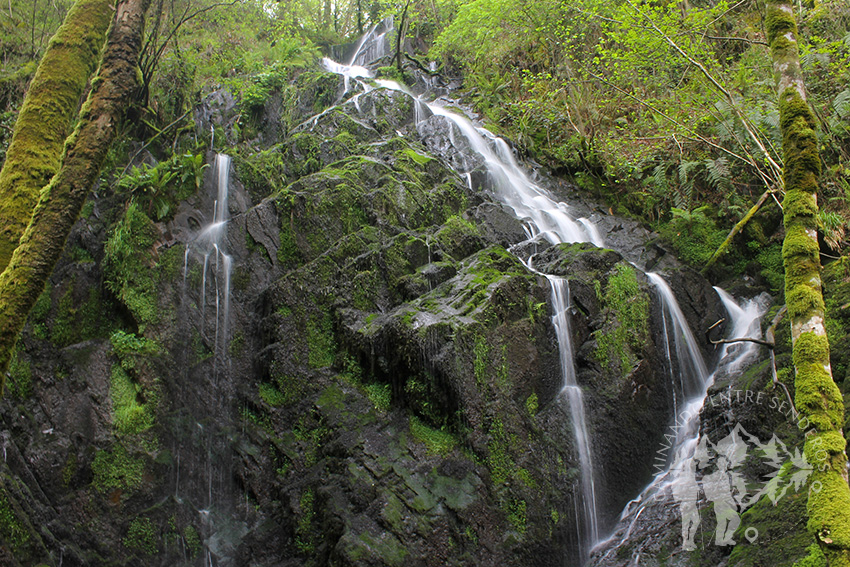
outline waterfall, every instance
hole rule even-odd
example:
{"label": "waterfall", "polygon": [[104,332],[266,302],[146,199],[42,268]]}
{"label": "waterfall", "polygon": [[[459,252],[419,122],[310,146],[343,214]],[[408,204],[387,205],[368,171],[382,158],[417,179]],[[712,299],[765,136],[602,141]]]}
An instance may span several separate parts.
{"label": "waterfall", "polygon": [[[197,305],[200,335],[212,351],[212,371],[202,377],[201,387],[205,390],[198,393],[199,405],[191,410],[193,423],[188,434],[204,447],[206,458],[202,463],[186,463],[189,477],[195,476],[195,487],[188,487],[186,496],[196,501],[207,538],[204,547],[204,565],[212,565],[220,552],[212,548],[218,532],[228,521],[228,513],[220,509],[227,504],[221,497],[226,493],[228,480],[228,448],[222,442],[222,432],[217,430],[206,418],[229,410],[228,384],[221,378],[226,378],[229,364],[228,349],[230,329],[231,278],[233,265],[232,258],[227,252],[227,227],[229,219],[229,198],[231,157],[225,154],[216,154],[212,170],[214,187],[211,219],[201,227],[196,237],[188,243],[184,259],[183,275],[185,299],[190,261],[201,266],[199,297]],[[177,479],[180,479],[180,451],[177,447]],[[175,485],[176,498],[180,499],[179,483]]]}
{"label": "waterfall", "polygon": [[225,154],[217,154],[215,160],[216,198],[213,205],[213,220],[202,228],[197,238],[188,246],[203,256],[201,295],[200,309],[202,316],[202,335],[206,319],[208,271],[214,280],[215,327],[213,336],[214,366],[213,376],[216,381],[221,365],[226,364],[230,310],[230,283],[232,271],[232,259],[225,251],[227,224],[229,218],[228,203],[231,157]]}
{"label": "waterfall", "polygon": [[[484,129],[478,129],[466,118],[436,104],[426,102],[395,81],[375,80],[379,87],[406,93],[414,99],[417,124],[431,114],[446,118],[454,125],[476,156],[482,158],[497,195],[527,226],[530,235],[541,235],[553,244],[579,242],[592,242],[598,246],[603,246],[603,238],[587,219],[577,221],[570,216],[566,205],[557,201],[544,189],[533,182],[523,168],[517,163],[512,151],[505,141]],[[569,406],[581,473],[580,505],[576,501],[581,555],[585,560],[590,548],[598,538],[598,517],[591,446],[591,437],[587,424],[582,390],[576,381],[568,320],[570,303],[567,279],[544,274],[550,282],[552,293],[553,322],[558,340],[562,378],[562,394]],[[325,68],[344,77],[348,91],[348,80],[374,76],[371,72],[356,63],[368,63],[367,59],[359,57],[362,41],[349,65],[342,65],[328,59],[324,60]],[[459,171],[472,187],[472,170]],[[364,91],[369,92],[374,87],[362,81]]]}
{"label": "waterfall", "polygon": [[[351,81],[356,81],[363,90],[349,98],[355,108],[359,108],[358,97],[378,87],[407,94],[413,99],[416,127],[419,134],[425,136],[424,122],[433,115],[444,118],[449,126],[448,139],[459,154],[451,159],[455,169],[473,188],[473,174],[484,170],[491,190],[522,222],[529,240],[541,237],[552,244],[589,242],[599,247],[605,247],[604,239],[590,218],[572,216],[568,205],[559,201],[545,189],[533,181],[525,169],[518,164],[511,148],[505,141],[483,128],[476,127],[469,119],[435,102],[429,102],[395,81],[374,78],[374,73],[365,67],[371,61],[362,55],[367,39],[363,38],[349,64],[341,64],[329,59],[324,60],[325,69],[343,76],[347,94]],[[588,427],[582,389],[576,380],[569,324],[570,297],[567,278],[542,274],[551,284],[552,320],[558,342],[562,379],[561,397],[568,403],[581,476],[579,481],[580,493],[575,501],[581,559],[587,560],[590,549],[600,540],[591,433]],[[678,381],[672,391],[681,393],[683,399],[699,404],[709,383],[710,378],[694,337],[672,292],[662,277],[656,274],[647,275],[658,291],[663,307],[665,347],[669,353],[671,381],[675,376]],[[523,263],[533,270],[530,258]]]}
{"label": "waterfall", "polygon": [[562,377],[562,387],[561,394],[567,398],[570,409],[572,427],[575,435],[581,473],[581,513],[576,515],[584,520],[578,527],[584,529],[586,533],[579,533],[580,551],[582,558],[587,558],[590,548],[598,539],[598,516],[590,438],[588,431],[582,388],[577,384],[569,320],[570,296],[568,279],[560,277],[547,275],[552,291],[553,314],[552,319],[558,342]]}
{"label": "waterfall", "polygon": [[[723,346],[717,366],[713,373],[706,375],[702,393],[691,398],[677,415],[677,422],[673,426],[676,432],[675,439],[669,448],[668,462],[657,465],[659,472],[648,486],[637,497],[627,504],[612,535],[597,544],[596,549],[608,548],[602,559],[616,552],[626,542],[643,514],[654,507],[670,510],[672,501],[672,493],[677,484],[683,481],[683,469],[669,466],[670,457],[675,455],[680,462],[687,461],[693,457],[700,441],[699,416],[705,401],[707,389],[717,377],[737,373],[758,353],[758,345],[750,341]],[[761,338],[760,321],[766,310],[766,299],[762,296],[746,301],[741,306],[724,289],[714,287],[731,320],[729,339]],[[662,300],[666,301],[673,295],[666,282],[656,274],[647,274],[656,285]],[[678,308],[668,310],[674,321],[682,313]],[[680,337],[689,343],[693,338],[689,331]],[[635,553],[635,562],[640,553],[638,549]],[[683,351],[689,353],[691,349],[686,346]],[[693,361],[692,366],[700,366]],[[676,352],[681,352],[677,345]]]}
{"label": "waterfall", "polygon": [[[663,277],[656,273],[648,272],[647,277],[657,290],[662,306],[665,323],[665,337],[672,335],[676,355],[675,361],[669,360],[671,366],[677,364],[678,370],[679,384],[674,385],[674,391],[681,391],[685,400],[703,397],[709,384],[709,374],[696,340],[693,335],[669,285]],[[672,333],[668,333],[667,324],[671,326]],[[669,337],[667,347],[669,353]]]}

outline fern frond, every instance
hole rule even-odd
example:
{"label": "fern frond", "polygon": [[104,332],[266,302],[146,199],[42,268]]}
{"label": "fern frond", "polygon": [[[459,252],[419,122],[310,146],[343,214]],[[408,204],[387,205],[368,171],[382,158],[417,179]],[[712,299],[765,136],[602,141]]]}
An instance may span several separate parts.
{"label": "fern frond", "polygon": [[709,159],[704,162],[707,181],[711,187],[718,191],[724,192],[732,187],[730,166],[726,157],[719,157],[713,160]]}
{"label": "fern frond", "polygon": [[850,88],[848,88],[838,94],[833,101],[832,105],[836,113],[843,119],[850,119]]}

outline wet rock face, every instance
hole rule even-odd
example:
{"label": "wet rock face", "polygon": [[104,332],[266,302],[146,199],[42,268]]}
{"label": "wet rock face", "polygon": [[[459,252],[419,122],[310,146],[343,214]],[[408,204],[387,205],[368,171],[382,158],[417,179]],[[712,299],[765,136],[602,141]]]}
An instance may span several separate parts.
{"label": "wet rock face", "polygon": [[[470,154],[451,149],[452,124],[437,115],[416,124],[416,105],[407,94],[377,89],[334,108],[341,89],[339,77],[314,72],[298,78],[295,97],[274,97],[259,112],[279,117],[247,136],[259,152],[242,151],[234,160],[227,227],[219,246],[233,259],[227,325],[220,318],[226,299],[217,255],[199,247],[200,235],[213,216],[215,175],[209,168],[204,191],[182,203],[173,218],[154,227],[152,242],[131,253],[152,279],[116,293],[101,262],[126,214],[120,199],[98,202],[105,214],[80,222],[41,311],[34,314],[20,347],[11,396],[3,400],[5,461],[0,467],[10,519],[0,530],[21,565],[26,558],[69,565],[115,563],[146,565],[255,565],[578,565],[579,465],[551,318],[549,282],[522,264],[532,255],[535,270],[569,277],[573,301],[570,317],[579,383],[585,389],[604,527],[612,524],[623,504],[649,479],[655,449],[669,419],[672,390],[656,337],[662,324],[654,289],[631,263],[676,267],[662,250],[640,243],[645,231],[629,221],[607,218],[602,225],[624,254],[585,245],[527,243],[522,223],[488,193],[471,190],[486,174]],[[677,295],[692,298],[685,312],[694,330],[714,321],[717,304],[704,280],[682,271],[672,279]],[[199,110],[199,125],[221,127],[235,144],[238,105],[223,91]],[[83,342],[61,327],[75,315],[97,322]],[[598,207],[580,201],[570,205],[587,217],[600,216]],[[471,180],[452,171],[452,164],[470,172]]]}

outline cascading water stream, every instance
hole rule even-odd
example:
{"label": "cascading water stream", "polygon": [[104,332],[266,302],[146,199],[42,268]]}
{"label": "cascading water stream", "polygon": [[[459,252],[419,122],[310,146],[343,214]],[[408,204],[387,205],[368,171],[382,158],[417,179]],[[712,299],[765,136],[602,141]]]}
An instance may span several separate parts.
{"label": "cascading water stream", "polygon": [[[672,501],[672,495],[677,483],[683,482],[685,469],[672,466],[673,462],[686,462],[692,459],[700,442],[699,417],[706,398],[707,389],[719,375],[732,375],[740,371],[758,352],[758,345],[751,342],[742,342],[731,345],[723,345],[716,368],[711,374],[707,374],[700,393],[687,399],[685,407],[677,415],[677,422],[671,427],[675,432],[675,440],[671,444],[665,461],[655,465],[659,472],[639,496],[627,504],[620,517],[617,528],[611,536],[597,544],[597,548],[610,547],[602,559],[617,551],[627,541],[643,513],[654,505]],[[723,289],[715,287],[732,323],[728,336],[729,340],[761,337],[760,322],[765,310],[766,300],[761,296],[745,301],[741,306]],[[689,331],[679,336],[676,321],[681,314],[678,308],[667,311],[666,315],[671,315],[674,338],[689,343],[694,339]],[[658,274],[647,274],[656,286],[662,299],[673,295],[666,282]],[[686,345],[682,345],[685,351],[692,350]],[[616,540],[618,545],[609,545]]]}
{"label": "cascading water stream", "polygon": [[665,328],[666,337],[672,336],[677,360],[679,366],[678,370],[679,384],[674,386],[674,391],[678,390],[682,393],[685,400],[703,397],[708,386],[710,375],[699,349],[697,341],[693,335],[669,285],[659,273],[647,272],[647,277],[657,290],[662,306],[665,322],[671,326],[671,333]]}
{"label": "cascading water stream", "polygon": [[[212,349],[212,372],[202,386],[208,390],[198,397],[202,401],[194,416],[197,438],[203,445],[206,456],[205,462],[186,465],[202,472],[195,474],[197,485],[189,496],[197,501],[202,523],[209,534],[213,534],[219,528],[217,520],[227,521],[225,515],[216,516],[213,511],[221,507],[220,496],[225,493],[227,480],[226,459],[221,457],[227,452],[221,443],[220,432],[203,416],[211,416],[228,410],[227,385],[221,379],[226,376],[229,363],[228,354],[232,258],[227,252],[227,227],[229,219],[230,156],[218,153],[213,164],[215,192],[212,208],[212,219],[200,229],[195,239],[188,244],[184,259],[184,288],[186,284],[190,261],[196,261],[201,267],[201,282],[198,305],[200,333]],[[204,565],[213,565],[215,553],[206,545]],[[214,328],[207,329],[207,318],[213,318]],[[179,461],[177,473],[179,479],[180,467]]]}
{"label": "cascading water stream", "polygon": [[[467,119],[438,105],[425,102],[397,82],[377,79],[377,84],[381,87],[406,93],[414,98],[417,124],[430,115],[442,116],[452,122],[475,154],[482,158],[499,198],[513,210],[516,216],[524,221],[530,234],[540,235],[553,244],[579,242],[592,242],[598,246],[604,245],[601,235],[586,218],[576,222],[567,212],[565,204],[555,201],[545,190],[534,183],[516,161],[511,150],[505,142],[484,129],[478,129]],[[576,502],[581,557],[586,558],[592,545],[598,538],[598,515],[590,434],[588,429],[582,390],[576,382],[568,318],[570,303],[567,278],[546,275],[551,287],[553,315],[553,322],[558,340],[562,377],[562,394],[569,404],[572,430],[575,438],[581,473],[581,502]],[[326,59],[324,64],[328,70],[342,74],[346,79],[362,77],[364,68],[354,65],[342,66]],[[467,177],[468,183],[472,185],[471,171],[458,171]],[[367,92],[373,88],[367,83],[361,83]]]}
{"label": "cascading water stream", "polygon": [[581,473],[582,511],[577,516],[585,519],[585,533],[579,533],[580,551],[582,557],[587,557],[590,548],[598,539],[598,515],[590,437],[587,427],[582,388],[577,384],[569,321],[570,296],[568,279],[547,274],[552,290],[553,313],[552,320],[558,341],[562,378],[562,386],[561,395],[567,398],[570,407],[572,427],[575,435]]}
{"label": "cascading water stream", "polygon": [[[473,187],[473,173],[483,165],[495,194],[522,221],[529,239],[542,238],[553,244],[581,242],[590,242],[599,247],[605,244],[601,234],[590,219],[572,217],[566,204],[557,201],[544,189],[535,183],[517,162],[512,151],[505,141],[482,128],[477,128],[469,119],[442,106],[426,101],[395,81],[375,79],[373,73],[363,66],[371,61],[357,57],[362,47],[362,41],[349,65],[343,65],[328,59],[324,60],[325,69],[344,76],[346,94],[353,79],[363,88],[348,99],[359,110],[358,97],[378,87],[405,93],[413,99],[417,129],[422,136],[426,133],[419,127],[433,115],[445,118],[450,125],[448,136],[451,143],[459,152],[461,164],[454,168]],[[566,278],[542,274],[549,280],[552,294],[553,324],[558,340],[562,377],[562,394],[569,404],[581,475],[581,499],[576,501],[581,560],[587,559],[590,549],[599,539],[598,513],[593,464],[591,435],[588,429],[582,390],[576,380],[569,326],[570,296]],[[660,276],[650,275],[661,281],[654,282],[660,291],[666,317],[672,322],[676,357],[687,376],[680,378],[686,398],[702,396],[707,386],[708,373],[690,330],[672,292]],[[526,264],[531,269],[530,258]]]}

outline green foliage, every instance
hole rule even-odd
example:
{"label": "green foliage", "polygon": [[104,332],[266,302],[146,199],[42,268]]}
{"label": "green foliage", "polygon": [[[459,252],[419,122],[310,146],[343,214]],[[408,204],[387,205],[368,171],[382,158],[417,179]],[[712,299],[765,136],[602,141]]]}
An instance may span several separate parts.
{"label": "green foliage", "polygon": [[106,286],[131,312],[142,331],[146,325],[157,322],[159,318],[157,299],[159,291],[153,269],[156,265],[154,253],[152,249],[159,235],[158,231],[152,222],[140,208],[136,202],[131,201],[123,217],[113,230],[106,244],[103,264]]}
{"label": "green foliage", "polygon": [[709,216],[710,207],[701,207],[690,211],[672,208],[672,217],[668,223],[659,227],[659,232],[685,262],[698,269],[704,266],[713,253],[722,243],[726,236],[726,231],[717,227],[716,221]]}
{"label": "green foliage", "polygon": [[316,536],[314,532],[315,504],[315,496],[312,488],[308,488],[302,495],[299,501],[299,509],[300,513],[296,527],[296,535],[295,546],[302,554],[311,554],[315,551],[316,543]]}
{"label": "green foliage", "polygon": [[456,436],[444,429],[434,429],[415,416],[410,415],[410,431],[412,436],[426,445],[427,452],[430,454],[441,455],[447,455],[451,453],[457,444],[457,440]]}
{"label": "green foliage", "polygon": [[111,451],[103,450],[98,450],[91,465],[93,476],[92,485],[101,492],[105,492],[117,489],[128,492],[136,491],[141,487],[145,465],[142,459],[130,455],[122,445],[116,444]]}
{"label": "green foliage", "polygon": [[187,525],[183,531],[183,537],[187,548],[189,552],[190,557],[196,557],[201,549],[201,542],[200,537],[196,529],[191,525]]}
{"label": "green foliage", "polygon": [[157,530],[152,520],[146,517],[137,517],[130,524],[127,534],[123,540],[124,546],[131,550],[139,552],[148,555],[153,555],[157,553],[159,549],[158,543]]}
{"label": "green foliage", "polygon": [[606,324],[604,328],[593,332],[597,342],[595,354],[597,360],[604,366],[616,361],[624,377],[628,375],[637,358],[633,351],[641,349],[648,336],[649,298],[639,285],[634,268],[627,264],[619,263],[609,278],[601,299],[603,307],[606,311]]}
{"label": "green foliage", "polygon": [[8,497],[5,487],[0,486],[0,538],[11,547],[14,552],[20,552],[29,542],[31,538],[30,534],[26,527],[20,520]]}
{"label": "green foliage", "polygon": [[508,505],[508,520],[515,530],[523,536],[527,530],[527,517],[526,510],[527,508],[526,501],[521,499],[515,499]]}
{"label": "green foliage", "polygon": [[364,388],[370,400],[373,404],[375,408],[381,411],[389,411],[391,404],[391,388],[389,384],[372,383],[364,385]]}
{"label": "green foliage", "polygon": [[129,371],[135,369],[138,361],[145,357],[156,356],[160,354],[161,350],[159,346],[155,341],[120,330],[111,334],[110,341],[113,349],[113,353],[117,356],[123,369]]}
{"label": "green foliage", "polygon": [[176,210],[177,203],[194,194],[202,186],[204,171],[209,165],[205,163],[204,154],[174,154],[172,157],[153,166],[146,164],[139,166],[134,165],[128,174],[119,179],[117,186],[118,190],[127,194],[144,210],[146,215],[158,221],[170,218]]}

